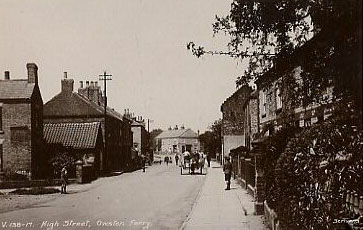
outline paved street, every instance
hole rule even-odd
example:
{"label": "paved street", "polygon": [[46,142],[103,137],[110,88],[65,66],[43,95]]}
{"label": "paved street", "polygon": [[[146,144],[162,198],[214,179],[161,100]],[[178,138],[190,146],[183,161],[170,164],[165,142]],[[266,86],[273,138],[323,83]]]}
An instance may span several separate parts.
{"label": "paved street", "polygon": [[[40,229],[52,229],[52,225],[57,229],[83,229],[87,228],[94,229],[179,229],[189,214],[197,196],[205,180],[205,176],[200,176],[180,175],[179,167],[172,164],[168,166],[163,164],[149,167],[144,174],[142,170],[117,176],[99,179],[91,185],[85,185],[83,192],[80,186],[70,187],[70,194],[62,195],[59,194],[60,198],[25,209],[8,212],[0,214],[1,228],[6,229],[23,224],[21,229],[29,228]],[[15,225],[10,225],[10,223],[15,223]]]}
{"label": "paved street", "polygon": [[59,194],[57,199],[33,206],[29,208],[8,212],[0,214],[1,225],[0,229],[10,229],[12,222],[17,226],[23,226],[19,229],[33,228],[38,229],[145,229],[166,229],[197,230],[224,229],[265,230],[262,217],[253,215],[254,209],[253,198],[233,180],[230,191],[224,191],[225,185],[222,169],[217,162],[212,162],[212,167],[208,169],[207,175],[180,175],[179,167],[173,164],[165,165],[155,165],[148,168],[144,174],[141,170],[116,176],[99,179],[91,184],[79,185],[75,184],[69,187],[69,194],[63,195]]}
{"label": "paved street", "polygon": [[201,191],[190,215],[183,225],[182,230],[261,230],[265,230],[266,228],[263,222],[263,217],[254,215],[254,206],[253,197],[248,194],[246,190],[242,189],[240,185],[233,180],[231,182],[231,190],[227,191],[223,189],[226,187],[222,170],[216,162],[211,162],[212,167],[208,171],[208,175]]}

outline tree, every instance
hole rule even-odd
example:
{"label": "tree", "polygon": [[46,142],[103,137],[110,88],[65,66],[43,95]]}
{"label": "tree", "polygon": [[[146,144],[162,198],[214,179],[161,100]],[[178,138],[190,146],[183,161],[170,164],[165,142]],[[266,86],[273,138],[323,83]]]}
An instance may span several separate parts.
{"label": "tree", "polygon": [[210,154],[211,157],[215,157],[217,152],[221,153],[221,119],[217,120],[210,126],[208,130],[199,136],[199,139],[204,148],[205,153]]}
{"label": "tree", "polygon": [[162,134],[163,130],[158,128],[159,129],[154,129],[150,132],[149,137],[150,137],[149,140],[149,146],[152,147],[152,148],[154,151],[157,147],[156,138],[155,140],[156,136],[158,136],[161,132]]}
{"label": "tree", "polygon": [[[187,47],[195,55],[199,57],[205,54],[215,54],[228,55],[235,58],[249,58],[249,66],[242,76],[237,77],[236,84],[241,86],[261,76],[275,65],[276,58],[288,57],[295,49],[303,44],[314,35],[323,31],[334,38],[331,43],[335,50],[328,49],[323,52],[313,55],[304,72],[306,87],[313,84],[318,88],[325,89],[330,82],[328,78],[333,80],[335,91],[338,96],[348,96],[357,101],[357,105],[361,106],[361,4],[361,0],[349,0],[345,1],[335,0],[233,0],[229,14],[223,17],[217,16],[213,28],[214,33],[224,33],[230,37],[230,41],[227,45],[227,51],[208,51],[202,46],[197,46],[192,42],[187,43]],[[326,66],[326,59],[330,60],[330,66]],[[316,60],[322,60],[319,64]]]}

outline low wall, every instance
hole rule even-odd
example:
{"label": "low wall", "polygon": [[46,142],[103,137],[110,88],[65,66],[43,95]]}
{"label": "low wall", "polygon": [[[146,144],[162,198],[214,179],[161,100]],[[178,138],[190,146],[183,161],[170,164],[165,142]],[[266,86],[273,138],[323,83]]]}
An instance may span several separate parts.
{"label": "low wall", "polygon": [[[39,180],[21,181],[8,181],[0,182],[0,189],[9,189],[18,188],[35,187],[54,186],[60,186],[61,184],[61,180],[59,179],[56,179],[52,180]],[[69,183],[75,183],[76,180],[74,179],[69,179]]]}
{"label": "low wall", "polygon": [[264,201],[264,212],[265,222],[270,229],[273,230],[282,230],[281,226],[280,228],[278,217],[275,211],[269,207],[266,201]]}

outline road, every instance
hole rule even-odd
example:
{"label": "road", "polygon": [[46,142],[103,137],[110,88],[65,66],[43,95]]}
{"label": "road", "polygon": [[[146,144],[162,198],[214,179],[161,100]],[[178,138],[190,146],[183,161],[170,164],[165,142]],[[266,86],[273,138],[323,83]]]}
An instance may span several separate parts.
{"label": "road", "polygon": [[75,192],[70,189],[70,194],[59,194],[59,198],[51,201],[33,206],[29,208],[3,213],[0,214],[0,229],[117,229],[179,229],[189,214],[205,180],[205,176],[197,175],[180,175],[179,167],[169,164],[169,166],[163,165],[155,165],[147,168],[145,174],[141,170],[112,177],[102,178],[96,181],[88,190],[81,192]]}

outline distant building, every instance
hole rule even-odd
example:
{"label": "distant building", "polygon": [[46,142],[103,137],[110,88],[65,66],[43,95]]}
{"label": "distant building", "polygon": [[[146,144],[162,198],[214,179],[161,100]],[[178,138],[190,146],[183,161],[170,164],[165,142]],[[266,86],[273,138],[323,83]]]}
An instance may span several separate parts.
{"label": "distant building", "polygon": [[131,129],[133,134],[133,145],[134,149],[138,152],[138,155],[146,155],[148,152],[148,148],[147,150],[148,144],[148,133],[145,128],[145,122],[139,116],[139,119],[135,118],[134,117],[133,121],[131,125]]}
{"label": "distant building", "polygon": [[249,97],[252,90],[249,86],[244,86],[240,88],[224,101],[221,107],[222,117],[222,148],[223,156],[229,156],[231,150],[240,146],[246,146],[245,139],[245,113],[244,106],[247,102]]}
{"label": "distant building", "polygon": [[100,171],[112,171],[125,169],[130,161],[131,155],[132,140],[131,125],[129,119],[124,119],[122,115],[114,110],[108,107],[106,116],[107,126],[107,133],[105,134],[104,104],[104,100],[99,86],[91,81],[91,86],[87,81],[85,87],[81,81],[81,86],[77,93],[73,91],[74,83],[73,79],[67,79],[67,73],[65,73],[64,79],[62,79],[61,84],[62,88],[60,93],[54,97],[44,105],[44,123],[72,123],[95,122],[100,122],[104,140],[107,139],[107,153],[103,152],[100,157]]}
{"label": "distant building", "polygon": [[5,79],[0,81],[0,174],[10,179],[14,177],[27,177],[32,179],[41,177],[43,175],[44,163],[47,159],[43,157],[42,147],[43,143],[43,102],[38,83],[38,68],[36,64],[32,63],[26,64],[28,75],[27,79],[17,79],[11,80],[9,71],[5,71]]}
{"label": "distant building", "polygon": [[169,129],[164,131],[156,137],[157,143],[160,143],[161,146],[158,147],[161,149],[161,154],[180,154],[186,151],[193,153],[199,151],[200,151],[200,144],[197,133],[190,129],[186,129],[182,126],[179,130],[177,126],[173,129],[169,128]]}

